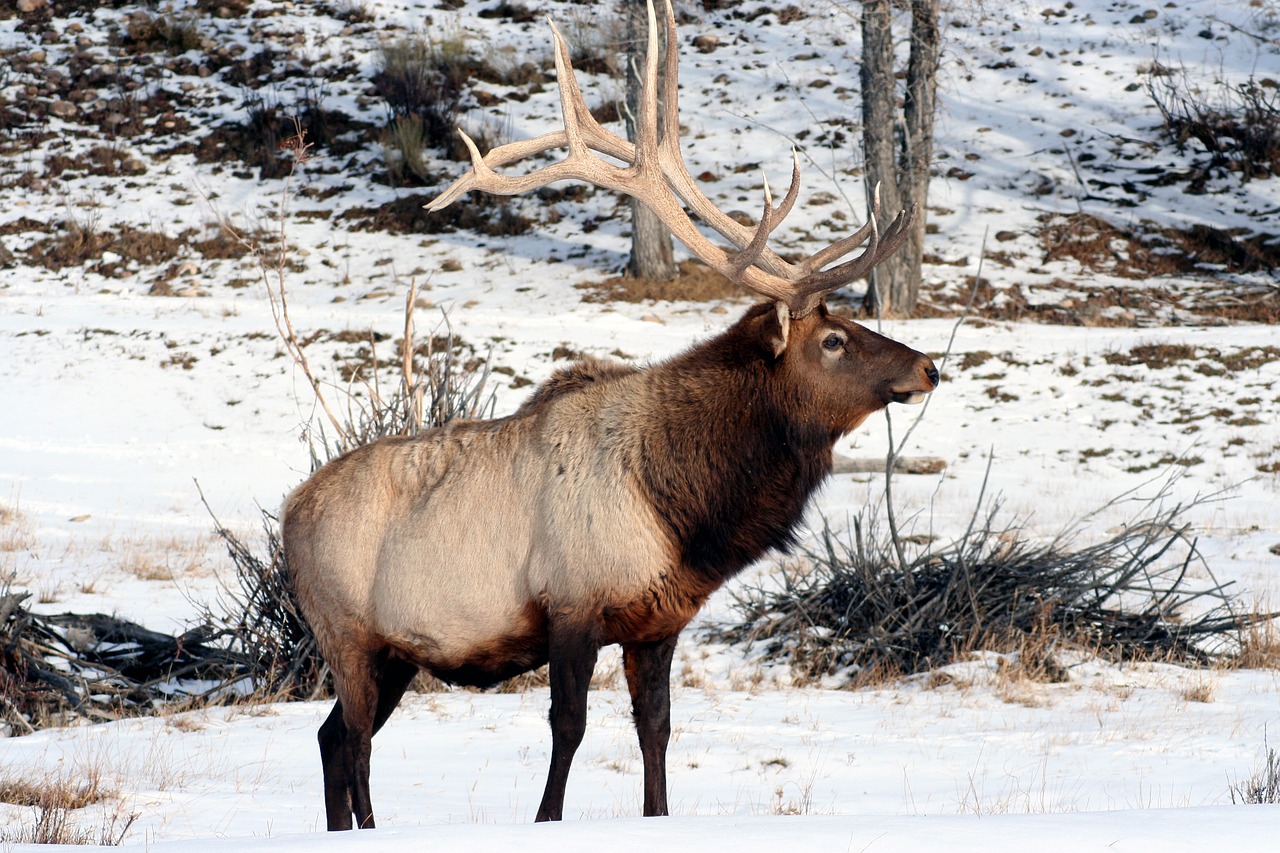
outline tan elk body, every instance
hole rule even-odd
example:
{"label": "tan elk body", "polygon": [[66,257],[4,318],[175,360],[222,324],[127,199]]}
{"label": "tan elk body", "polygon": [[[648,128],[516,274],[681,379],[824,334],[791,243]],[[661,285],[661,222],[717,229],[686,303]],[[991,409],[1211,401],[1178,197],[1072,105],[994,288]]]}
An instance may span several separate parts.
{"label": "tan elk body", "polygon": [[[769,550],[790,546],[809,498],[830,471],[832,444],[890,402],[917,402],[937,385],[938,374],[928,357],[826,311],[824,293],[863,275],[902,240],[904,215],[880,238],[874,210],[865,229],[797,265],[767,251],[764,240],[795,201],[798,175],[778,211],[768,199],[757,231],[717,225],[719,215],[687,176],[673,138],[656,135],[656,59],[650,55],[642,142],[633,148],[590,122],[557,32],[557,58],[567,131],[472,156],[474,168],[434,203],[439,207],[471,188],[510,194],[569,176],[630,192],[652,207],[701,258],[770,300],[756,305],[725,332],[646,369],[589,358],[557,373],[508,419],[454,422],[411,438],[385,438],[329,462],[286,501],[282,523],[284,550],[300,603],[334,676],[338,702],[320,732],[328,828],[374,825],[368,785],[370,742],[420,668],[457,684],[489,685],[550,662],[552,761],[537,819],[560,819],[570,762],[584,732],[587,688],[599,647],[620,643],[644,764],[644,814],[667,813],[665,753],[670,731],[669,678],[675,639],[713,590]],[[524,178],[505,179],[488,168],[561,145],[570,148],[569,160]],[[675,31],[668,6],[666,127],[679,127],[675,115]],[[696,233],[679,198],[737,246],[731,253]],[[625,169],[589,157],[588,149],[629,157]],[[866,242],[860,257],[828,269],[831,263]]]}

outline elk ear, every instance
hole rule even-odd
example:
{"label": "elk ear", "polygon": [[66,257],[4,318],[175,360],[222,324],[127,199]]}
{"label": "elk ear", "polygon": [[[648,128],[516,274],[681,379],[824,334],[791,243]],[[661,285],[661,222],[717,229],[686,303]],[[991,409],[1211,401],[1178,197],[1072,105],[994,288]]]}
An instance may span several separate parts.
{"label": "elk ear", "polygon": [[774,312],[772,318],[767,318],[764,331],[765,341],[771,348],[775,358],[781,357],[787,346],[788,342],[791,313],[787,303],[777,300],[774,304]]}

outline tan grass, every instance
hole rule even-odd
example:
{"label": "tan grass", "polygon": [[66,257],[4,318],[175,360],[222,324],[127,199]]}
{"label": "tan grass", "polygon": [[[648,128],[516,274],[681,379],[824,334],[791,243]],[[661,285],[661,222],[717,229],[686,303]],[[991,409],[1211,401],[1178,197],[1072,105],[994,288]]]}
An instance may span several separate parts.
{"label": "tan grass", "polygon": [[92,772],[87,779],[74,781],[68,778],[55,776],[38,779],[32,779],[11,775],[0,779],[0,802],[19,806],[43,808],[80,809],[115,796],[115,792],[104,787],[98,774]]}
{"label": "tan grass", "polygon": [[35,546],[36,541],[29,518],[15,505],[0,502],[0,552],[16,552],[29,550]]}
{"label": "tan grass", "polygon": [[1205,678],[1199,678],[1182,690],[1181,696],[1186,702],[1211,703],[1215,700],[1217,684]]}
{"label": "tan grass", "polygon": [[25,777],[14,774],[0,776],[0,802],[34,809],[34,822],[0,830],[0,844],[48,844],[118,846],[138,815],[125,813],[119,804],[103,811],[100,824],[96,829],[85,827],[76,813],[117,798],[118,793],[103,783],[100,770],[94,765],[78,768],[74,777],[67,775],[50,775],[38,778]]}
{"label": "tan grass", "polygon": [[679,264],[679,275],[670,281],[658,281],[621,276],[602,281],[583,284],[578,286],[584,292],[583,301],[591,303],[665,301],[693,301],[698,302],[742,299],[742,290],[719,274],[697,261],[685,260]]}
{"label": "tan grass", "polygon": [[50,581],[43,581],[37,590],[36,595],[36,602],[43,604],[50,604],[59,602],[63,595],[63,589],[62,584]]}
{"label": "tan grass", "polygon": [[1252,623],[1243,635],[1239,650],[1230,664],[1234,668],[1275,670],[1280,669],[1280,628],[1275,619],[1268,618],[1268,613],[1275,610],[1268,602],[1262,601],[1253,606]]}
{"label": "tan grass", "polygon": [[213,573],[213,564],[210,558],[210,550],[213,539],[208,533],[191,536],[130,537],[119,542],[103,541],[103,549],[119,554],[117,565],[122,572],[144,581],[168,581],[180,578],[207,577]]}

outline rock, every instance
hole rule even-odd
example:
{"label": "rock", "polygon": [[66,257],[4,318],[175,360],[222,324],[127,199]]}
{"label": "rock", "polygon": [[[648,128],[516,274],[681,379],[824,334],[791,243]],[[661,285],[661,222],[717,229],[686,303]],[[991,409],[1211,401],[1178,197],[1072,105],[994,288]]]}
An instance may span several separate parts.
{"label": "rock", "polygon": [[692,43],[695,49],[702,53],[709,53],[717,49],[720,45],[720,41],[719,37],[713,34],[695,36]]}
{"label": "rock", "polygon": [[16,6],[19,13],[31,13],[43,8],[47,5],[48,0],[17,0]]}
{"label": "rock", "polygon": [[56,117],[65,120],[73,118],[79,111],[78,107],[73,103],[69,101],[59,99],[53,102],[49,108],[50,113]]}

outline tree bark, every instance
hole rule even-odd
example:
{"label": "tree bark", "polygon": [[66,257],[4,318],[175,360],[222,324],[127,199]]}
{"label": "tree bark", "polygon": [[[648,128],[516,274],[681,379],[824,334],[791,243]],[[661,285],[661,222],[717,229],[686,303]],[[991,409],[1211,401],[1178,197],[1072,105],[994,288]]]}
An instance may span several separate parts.
{"label": "tree bark", "polygon": [[[676,277],[677,269],[674,261],[672,239],[667,227],[644,205],[632,197],[629,201],[632,215],[632,249],[627,271],[634,277],[655,280],[669,280]],[[628,139],[634,143],[637,139],[637,122],[639,117],[648,28],[646,0],[622,0],[626,23],[626,48],[624,56],[626,83],[625,125]],[[661,0],[654,0],[655,11],[658,16],[659,58],[665,46],[665,30],[661,23],[665,13]],[[659,70],[659,88],[665,83],[660,63]]]}
{"label": "tree bark", "polygon": [[869,311],[883,315],[909,316],[915,309],[918,300],[927,212],[927,192],[932,153],[933,120],[936,102],[936,74],[940,47],[939,24],[939,0],[911,0],[911,36],[902,122],[898,118],[892,30],[892,3],[888,0],[866,0],[862,7],[863,61],[861,76],[863,98],[864,154],[869,187],[880,184],[881,208],[887,219],[907,203],[915,205],[915,217],[903,247],[874,270],[864,303]]}

